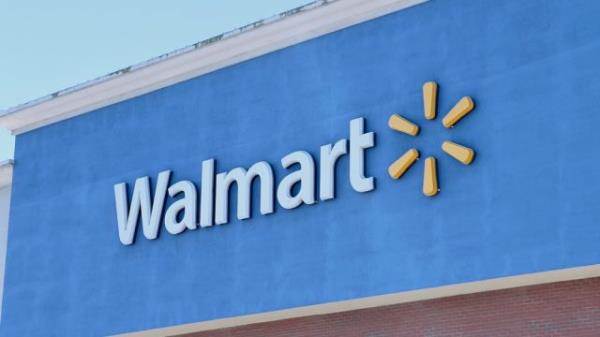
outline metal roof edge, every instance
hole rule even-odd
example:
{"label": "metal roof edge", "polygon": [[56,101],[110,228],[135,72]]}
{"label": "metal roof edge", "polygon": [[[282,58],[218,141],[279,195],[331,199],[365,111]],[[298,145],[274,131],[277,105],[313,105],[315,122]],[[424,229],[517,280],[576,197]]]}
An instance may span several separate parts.
{"label": "metal roof edge", "polygon": [[278,14],[266,19],[262,19],[252,23],[234,29],[225,33],[219,34],[200,41],[191,45],[185,46],[138,63],[117,70],[95,78],[54,92],[48,95],[37,98],[15,106],[0,110],[0,117],[9,114],[13,113],[44,102],[76,91],[81,90],[129,72],[137,70],[188,52],[217,42],[237,35],[252,29],[257,28],[263,25],[280,20],[288,16],[319,7],[338,0],[321,0],[309,3]]}
{"label": "metal roof edge", "polygon": [[372,19],[431,0],[319,0],[284,12],[267,19],[258,21],[131,66],[59,91],[0,112],[0,126],[8,129],[14,134],[20,134],[125,100],[241,62]]}

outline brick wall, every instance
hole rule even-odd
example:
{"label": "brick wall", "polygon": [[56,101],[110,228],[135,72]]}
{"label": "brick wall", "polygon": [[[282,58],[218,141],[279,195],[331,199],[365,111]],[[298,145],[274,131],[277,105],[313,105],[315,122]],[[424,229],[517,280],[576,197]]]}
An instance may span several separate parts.
{"label": "brick wall", "polygon": [[588,279],[451,297],[447,298],[332,314],[292,319],[190,334],[185,337],[264,337],[268,336],[297,337],[301,336],[328,337],[340,336],[351,337],[426,336],[430,337],[443,336],[600,336],[600,278]]}

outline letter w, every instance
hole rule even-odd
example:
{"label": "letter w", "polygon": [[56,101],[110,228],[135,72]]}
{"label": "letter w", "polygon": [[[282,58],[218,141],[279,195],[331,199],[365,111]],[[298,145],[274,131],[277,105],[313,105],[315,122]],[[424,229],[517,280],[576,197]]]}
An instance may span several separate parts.
{"label": "letter w", "polygon": [[167,188],[170,178],[171,171],[167,170],[159,173],[156,185],[153,203],[151,207],[150,179],[146,176],[137,179],[134,187],[130,209],[128,206],[127,187],[127,183],[121,183],[114,185],[115,202],[118,222],[119,239],[123,245],[131,245],[134,241],[139,215],[141,213],[144,236],[150,240],[157,238],[159,226],[161,220]]}

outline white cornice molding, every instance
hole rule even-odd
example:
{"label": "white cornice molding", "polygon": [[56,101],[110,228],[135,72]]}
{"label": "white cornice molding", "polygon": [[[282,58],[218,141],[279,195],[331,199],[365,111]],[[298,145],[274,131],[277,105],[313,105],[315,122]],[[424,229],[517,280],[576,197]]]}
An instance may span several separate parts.
{"label": "white cornice molding", "polygon": [[284,13],[270,19],[258,22],[134,66],[123,69],[108,75],[7,110],[0,113],[0,126],[8,129],[14,134],[19,134],[73,117],[174,84],[280,49],[403,9],[425,2],[430,0],[323,0]]}
{"label": "white cornice molding", "polygon": [[13,168],[13,164],[12,160],[8,160],[6,161],[1,161],[0,164],[0,189],[11,186],[12,184]]}
{"label": "white cornice molding", "polygon": [[114,335],[121,337],[143,337],[176,336],[212,330],[228,328],[251,324],[263,323],[296,318],[365,309],[427,300],[499,290],[591,278],[600,277],[600,265],[585,266],[490,279],[486,280],[409,291],[370,297],[360,298],[268,312],[220,319],[136,332]]}

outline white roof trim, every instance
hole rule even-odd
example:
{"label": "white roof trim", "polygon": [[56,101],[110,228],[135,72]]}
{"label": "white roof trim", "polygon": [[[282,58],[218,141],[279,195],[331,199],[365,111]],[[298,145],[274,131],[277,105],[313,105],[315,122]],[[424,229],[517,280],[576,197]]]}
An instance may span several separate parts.
{"label": "white roof trim", "polygon": [[11,186],[12,185],[13,167],[13,161],[11,160],[8,160],[4,161],[0,161],[0,189]]}
{"label": "white roof trim", "polygon": [[55,93],[19,106],[0,112],[0,126],[8,129],[14,134],[19,134],[73,117],[189,79],[280,49],[403,9],[425,2],[430,0],[322,0],[283,13],[270,19],[258,22],[133,66],[125,68],[105,76]]}
{"label": "white roof trim", "polygon": [[402,292],[376,296],[353,299],[268,312],[226,318],[136,332],[113,335],[117,337],[144,337],[175,336],[213,330],[274,321],[357,310],[443,298],[448,297],[529,286],[591,278],[600,277],[600,264],[585,266],[490,279],[484,280]]}

